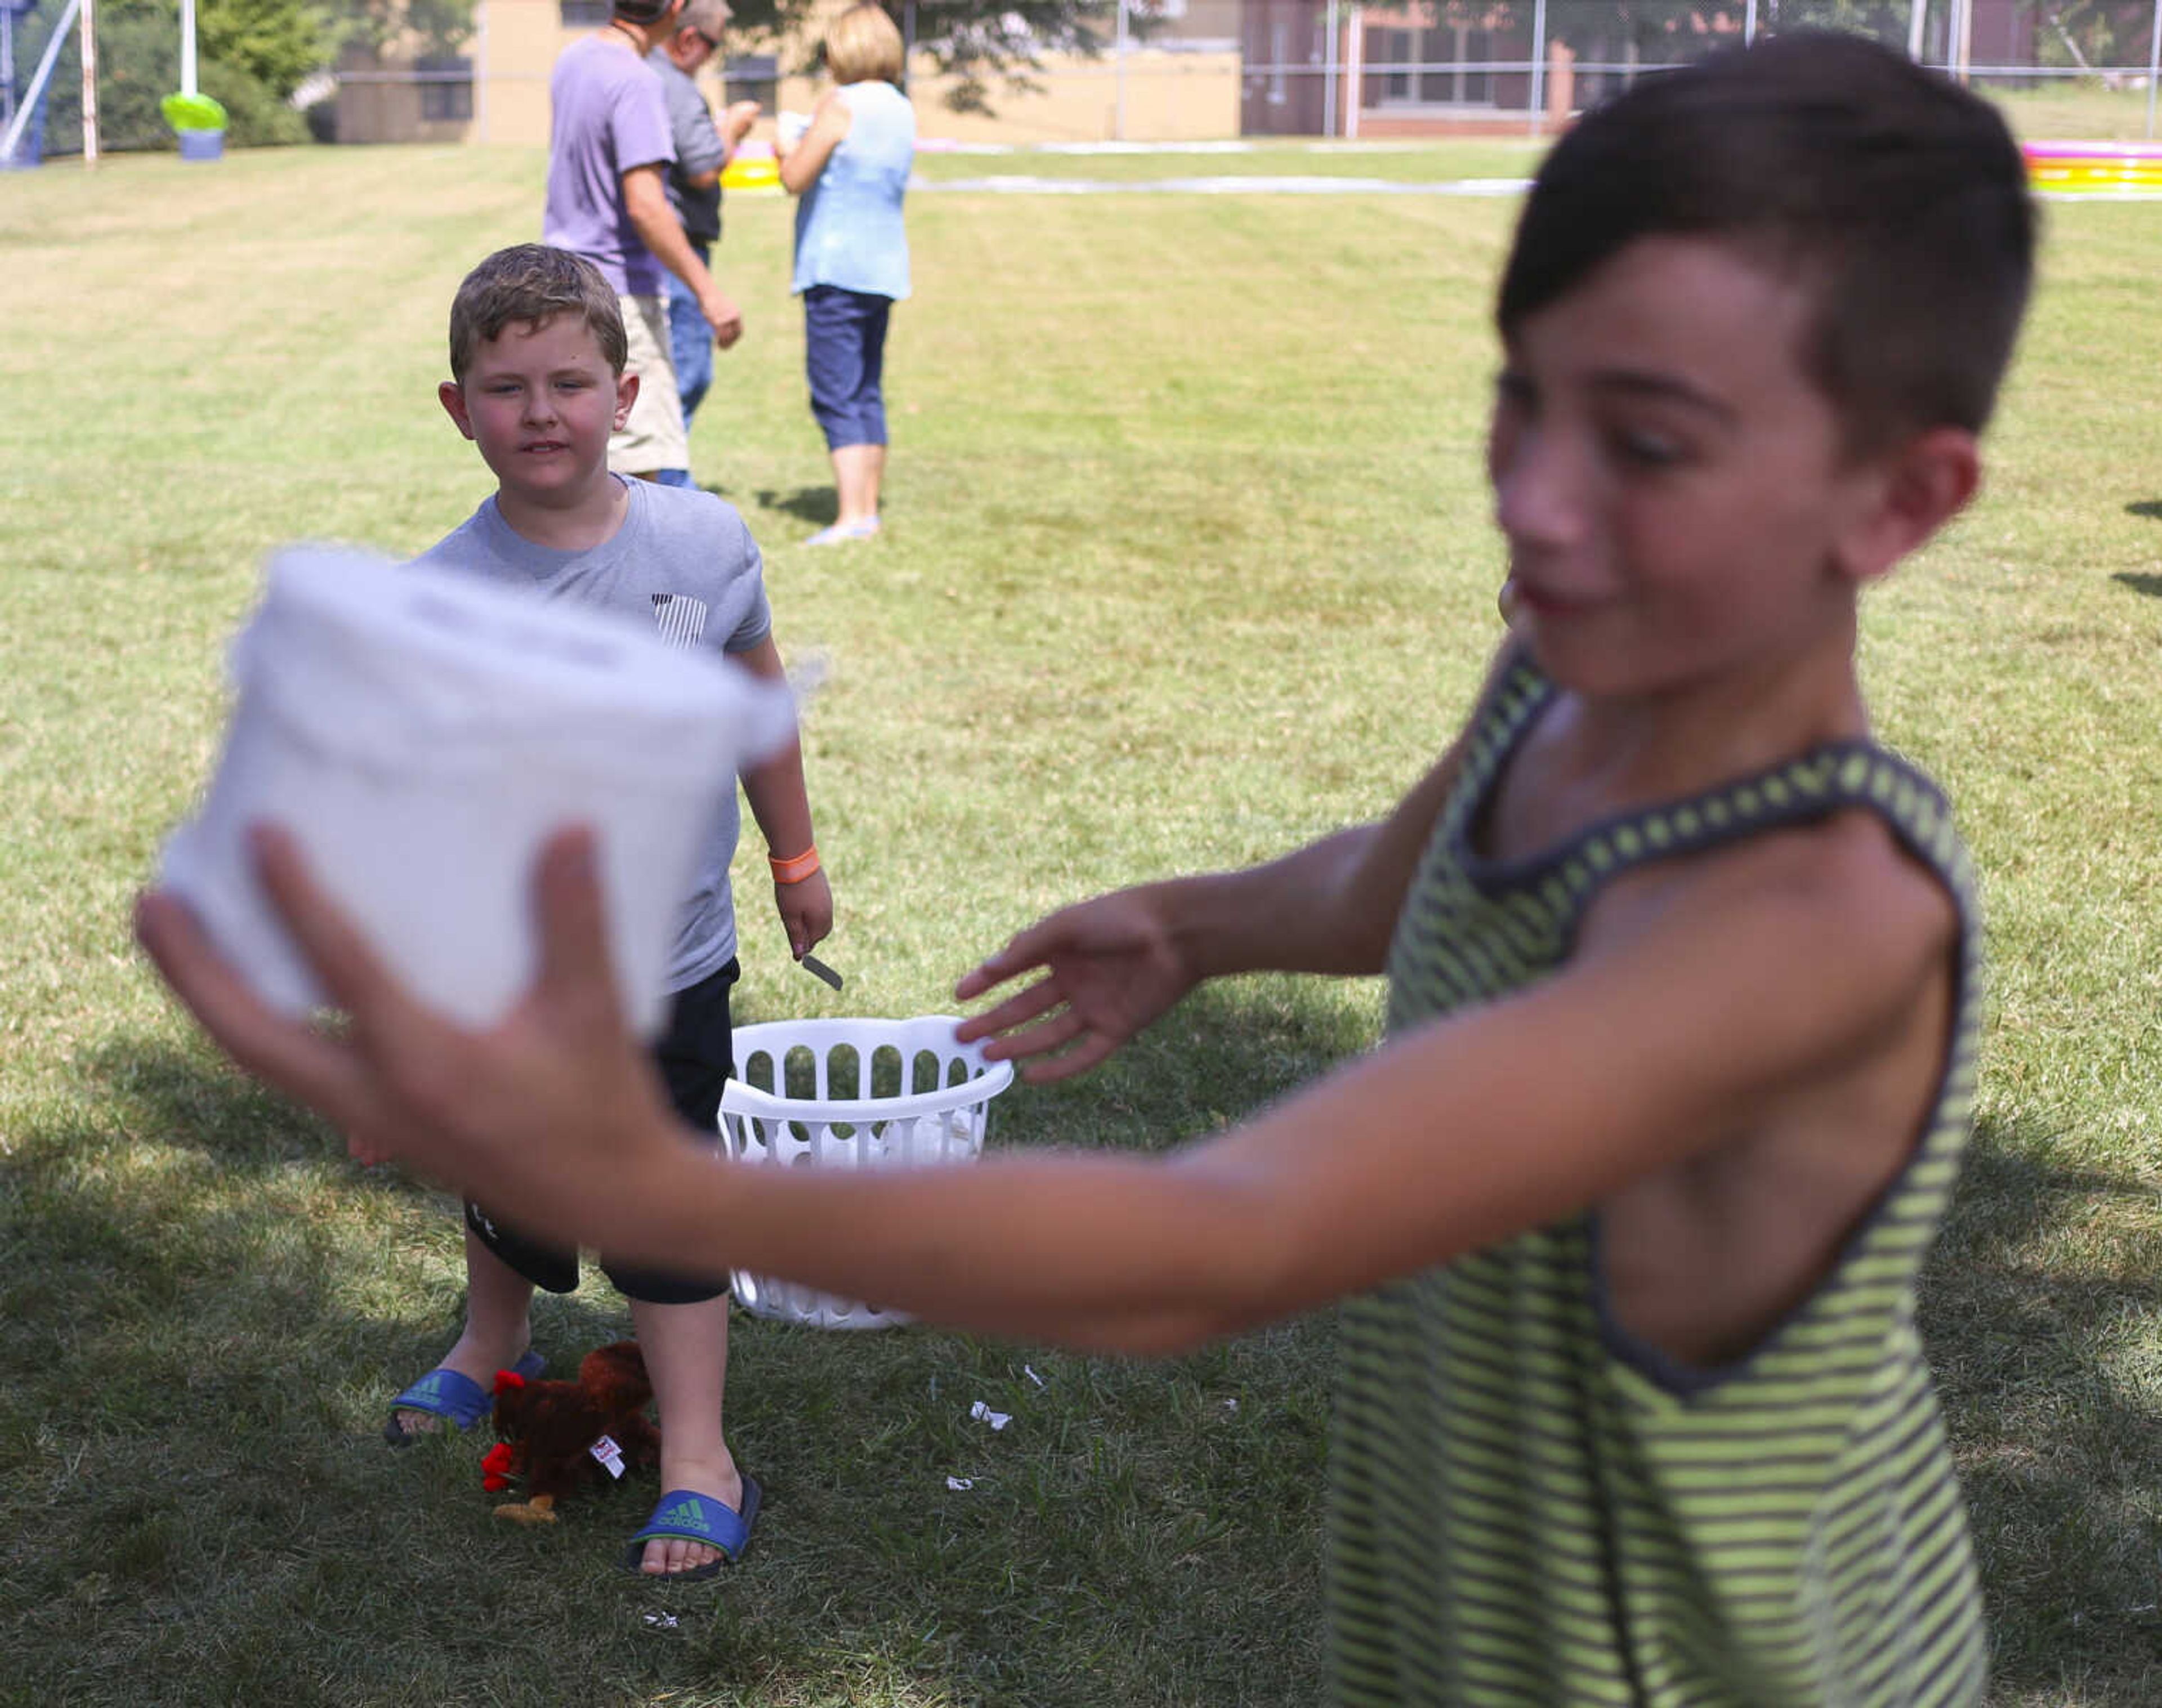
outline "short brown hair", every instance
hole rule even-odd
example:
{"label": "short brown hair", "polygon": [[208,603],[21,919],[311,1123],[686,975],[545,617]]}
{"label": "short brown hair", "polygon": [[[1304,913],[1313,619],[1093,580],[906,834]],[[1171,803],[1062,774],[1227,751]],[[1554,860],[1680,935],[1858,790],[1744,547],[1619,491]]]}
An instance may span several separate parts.
{"label": "short brown hair", "polygon": [[1714,54],[1689,68],[1651,76],[1585,116],[1546,157],[1524,206],[1501,287],[1496,316],[1505,340],[1540,309],[1576,290],[1606,261],[1637,238],[1661,234],[1728,240],[1801,269],[1815,285],[1815,308],[1800,358],[1806,373],[1840,415],[1850,452],[1873,452],[1904,434],[1949,425],[1979,432],[1990,414],[2030,290],[2036,219],[2022,155],[2000,113],[1989,102],[1872,40],[1842,34],[1803,30]]}
{"label": "short brown hair", "polygon": [[603,356],[614,373],[621,374],[628,361],[627,337],[615,290],[593,264],[568,251],[541,244],[521,244],[495,252],[475,267],[461,283],[452,305],[450,323],[450,358],[453,378],[461,382],[483,343],[496,339],[512,322],[533,326],[564,313],[577,315],[593,332]]}
{"label": "short brown hair", "polygon": [[838,83],[845,84],[870,81],[898,81],[903,71],[904,45],[899,30],[883,8],[873,3],[850,7],[837,14],[828,26],[823,40],[825,64]]}

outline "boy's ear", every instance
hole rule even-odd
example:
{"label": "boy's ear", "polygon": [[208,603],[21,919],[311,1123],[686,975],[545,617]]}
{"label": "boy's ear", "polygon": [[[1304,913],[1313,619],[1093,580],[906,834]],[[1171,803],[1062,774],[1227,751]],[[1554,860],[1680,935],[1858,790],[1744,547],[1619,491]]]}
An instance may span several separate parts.
{"label": "boy's ear", "polygon": [[624,372],[617,377],[617,406],[614,420],[614,428],[619,431],[624,427],[639,392],[640,377],[634,372]]}
{"label": "boy's ear", "polygon": [[1838,544],[1838,569],[1856,584],[1885,576],[1900,560],[1919,548],[1971,500],[1980,483],[1981,465],[1977,436],[1967,430],[1947,426],[1931,429],[1884,456],[1872,472],[1869,494]]}
{"label": "boy's ear", "polygon": [[463,436],[470,441],[474,436],[461,384],[448,380],[440,383],[438,392],[439,402]]}

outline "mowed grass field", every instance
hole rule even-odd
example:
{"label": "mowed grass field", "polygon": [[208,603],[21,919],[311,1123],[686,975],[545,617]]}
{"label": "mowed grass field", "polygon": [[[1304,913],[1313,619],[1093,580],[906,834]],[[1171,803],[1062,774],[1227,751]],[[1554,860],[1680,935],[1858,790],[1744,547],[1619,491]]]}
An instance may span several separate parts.
{"label": "mowed grass field", "polygon": [[[1319,1690],[1319,1513],[1331,1325],[1311,1319],[1168,1364],[1140,1366],[922,1331],[844,1337],[738,1319],[730,1434],[769,1499],[749,1556],[716,1585],[656,1589],[613,1569],[650,1484],[584,1496],[539,1534],[491,1518],[472,1439],[391,1455],[376,1438],[386,1399],[448,1344],[462,1308],[453,1210],[431,1191],[349,1164],[334,1138],[226,1070],[173,1014],[129,946],[128,901],[203,782],[223,718],[221,648],[252,602],[264,551],[303,535],[415,551],[467,515],[487,482],[434,401],[451,290],[481,253],[535,235],[542,160],[531,151],[352,150],[240,154],[212,169],[145,158],[0,177],[0,1702],[28,1704],[1159,1705],[1308,1705]],[[1494,643],[1499,556],[1480,475],[1491,286],[1513,205],[1419,196],[939,195],[911,202],[917,296],[895,317],[888,534],[873,546],[818,554],[794,543],[832,514],[826,460],[806,407],[781,201],[732,202],[722,267],[749,325],[696,427],[693,459],[763,541],[783,650],[825,672],[806,723],[812,787],[839,904],[843,1000],[788,966],[751,838],[741,861],[743,1018],[944,1011],[953,977],[1042,909],[1116,882],[1257,859],[1388,805],[1448,739]],[[1991,1027],[1977,1155],[1924,1298],[1987,1575],[1998,1650],[1994,1703],[2134,1707],[2162,1700],[2162,414],[2154,400],[2162,206],[2053,207],[2042,289],[1977,508],[1866,606],[1865,668],[1885,736],[1948,784],[1980,860],[1991,926]],[[1378,990],[1255,979],[1197,997],[1119,1063],[1076,1084],[1001,1099],[994,1141],[1160,1147],[1220,1126],[1376,1037]],[[558,1372],[629,1322],[598,1277],[536,1323]],[[1496,151],[1381,158],[1391,176],[1490,175]],[[967,1415],[978,1398],[1016,1419],[995,1435]]]}

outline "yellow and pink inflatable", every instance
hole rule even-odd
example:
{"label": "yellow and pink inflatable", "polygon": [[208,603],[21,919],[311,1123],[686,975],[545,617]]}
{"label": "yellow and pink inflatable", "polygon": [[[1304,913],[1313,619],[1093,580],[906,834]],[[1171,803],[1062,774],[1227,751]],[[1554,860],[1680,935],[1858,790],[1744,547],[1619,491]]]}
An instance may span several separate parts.
{"label": "yellow and pink inflatable", "polygon": [[2162,144],[2131,142],[2037,142],[2024,146],[2030,181],[2035,191],[2063,194],[2118,194],[2144,192],[2162,196]]}

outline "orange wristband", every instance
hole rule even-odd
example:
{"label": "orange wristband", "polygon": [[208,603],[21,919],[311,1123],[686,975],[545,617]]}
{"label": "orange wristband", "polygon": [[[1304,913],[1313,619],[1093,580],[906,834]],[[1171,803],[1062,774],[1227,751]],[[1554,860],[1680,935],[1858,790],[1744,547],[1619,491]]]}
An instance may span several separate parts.
{"label": "orange wristband", "polygon": [[797,855],[786,859],[768,857],[775,884],[786,885],[803,881],[821,870],[821,862],[814,844]]}

